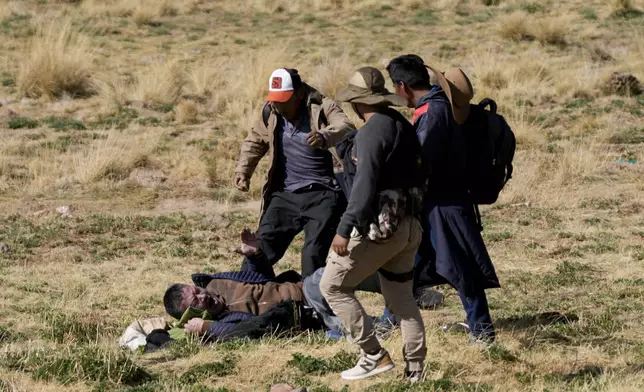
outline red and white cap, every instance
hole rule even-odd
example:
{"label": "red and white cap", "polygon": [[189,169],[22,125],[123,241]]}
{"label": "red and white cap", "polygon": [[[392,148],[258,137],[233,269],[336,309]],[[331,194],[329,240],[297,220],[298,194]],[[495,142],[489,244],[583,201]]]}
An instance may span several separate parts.
{"label": "red and white cap", "polygon": [[271,75],[269,81],[269,93],[266,99],[267,102],[286,102],[291,98],[295,90],[292,76],[285,68],[281,68],[274,71]]}

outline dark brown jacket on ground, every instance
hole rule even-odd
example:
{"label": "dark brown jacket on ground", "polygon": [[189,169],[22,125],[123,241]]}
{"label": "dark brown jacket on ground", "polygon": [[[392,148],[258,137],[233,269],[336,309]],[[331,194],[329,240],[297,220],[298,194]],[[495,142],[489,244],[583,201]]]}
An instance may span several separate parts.
{"label": "dark brown jacket on ground", "polygon": [[259,284],[239,282],[234,280],[224,279],[214,279],[206,286],[206,290],[210,293],[218,296],[224,300],[229,310],[250,313],[257,315],[261,314],[273,307],[281,301],[291,299],[297,302],[305,302],[302,290],[302,283],[293,283],[287,282],[283,283],[269,282]]}

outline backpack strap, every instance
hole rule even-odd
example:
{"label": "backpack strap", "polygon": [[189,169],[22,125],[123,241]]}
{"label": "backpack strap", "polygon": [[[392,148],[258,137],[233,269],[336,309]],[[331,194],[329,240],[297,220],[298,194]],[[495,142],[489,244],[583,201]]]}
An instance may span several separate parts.
{"label": "backpack strap", "polygon": [[262,117],[265,127],[268,127],[268,121],[270,116],[271,110],[269,103],[265,103],[262,109]]}
{"label": "backpack strap", "polygon": [[481,216],[478,204],[474,204],[474,207],[476,220],[477,226],[478,224],[479,231],[483,231],[482,219]]}
{"label": "backpack strap", "polygon": [[484,109],[489,106],[490,108],[490,112],[496,114],[497,110],[497,105],[495,101],[490,98],[485,98],[479,102],[479,106],[483,109]]}

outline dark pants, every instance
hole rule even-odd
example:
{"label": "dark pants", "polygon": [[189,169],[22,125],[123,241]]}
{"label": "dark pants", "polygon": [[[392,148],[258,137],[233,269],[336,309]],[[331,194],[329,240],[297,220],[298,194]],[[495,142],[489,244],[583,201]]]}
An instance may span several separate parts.
{"label": "dark pants", "polygon": [[[464,279],[467,285],[459,287],[453,284],[453,279],[448,279],[448,275],[442,277],[437,271],[437,254],[442,254],[444,260],[449,260],[453,265],[448,266],[447,270],[457,271],[464,265],[459,263],[460,259],[469,257],[474,251],[471,247],[467,247],[466,242],[450,233],[441,233],[443,238],[453,239],[452,243],[442,242],[437,241],[437,230],[458,230],[446,225],[439,227],[431,227],[429,213],[424,213],[424,219],[423,226],[426,233],[415,261],[415,287],[422,287],[429,281],[439,284],[449,284],[457,290],[466,314],[466,318],[471,334],[477,337],[484,337],[494,340],[495,336],[495,331],[489,310],[487,298],[481,283],[472,279]],[[465,220],[459,233],[470,233],[471,237],[480,236],[480,232],[474,225],[474,221]],[[482,238],[479,242],[484,249]],[[436,248],[440,245],[444,248]],[[432,210],[428,207],[427,212]]]}
{"label": "dark pants", "polygon": [[300,232],[304,230],[305,241],[301,257],[302,278],[309,276],[319,268],[324,267],[331,244],[341,217],[346,207],[346,200],[340,192],[312,187],[296,192],[276,192],[271,195],[268,205],[260,221],[258,232],[261,252],[259,256],[245,257],[241,270],[252,270],[271,278],[275,276],[273,266],[281,259],[293,240]]}
{"label": "dark pants", "polygon": [[494,340],[495,336],[495,331],[490,314],[486,295],[484,290],[480,290],[480,292],[470,297],[467,297],[461,293],[458,293],[466,313],[467,323],[470,329],[471,334],[477,337],[483,337]]}

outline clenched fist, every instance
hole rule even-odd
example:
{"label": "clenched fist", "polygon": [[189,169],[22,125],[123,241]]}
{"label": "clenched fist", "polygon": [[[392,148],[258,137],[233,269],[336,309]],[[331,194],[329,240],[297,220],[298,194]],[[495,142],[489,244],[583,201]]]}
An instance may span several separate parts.
{"label": "clenched fist", "polygon": [[323,146],[325,141],[324,138],[321,133],[318,132],[314,130],[313,130],[307,134],[307,142],[311,147],[318,148]]}
{"label": "clenched fist", "polygon": [[235,187],[239,190],[245,192],[249,191],[249,182],[247,177],[242,173],[235,173],[234,182]]}
{"label": "clenched fist", "polygon": [[207,331],[209,327],[209,323],[204,320],[200,318],[192,318],[185,324],[184,328],[184,332],[199,335],[203,335]]}

